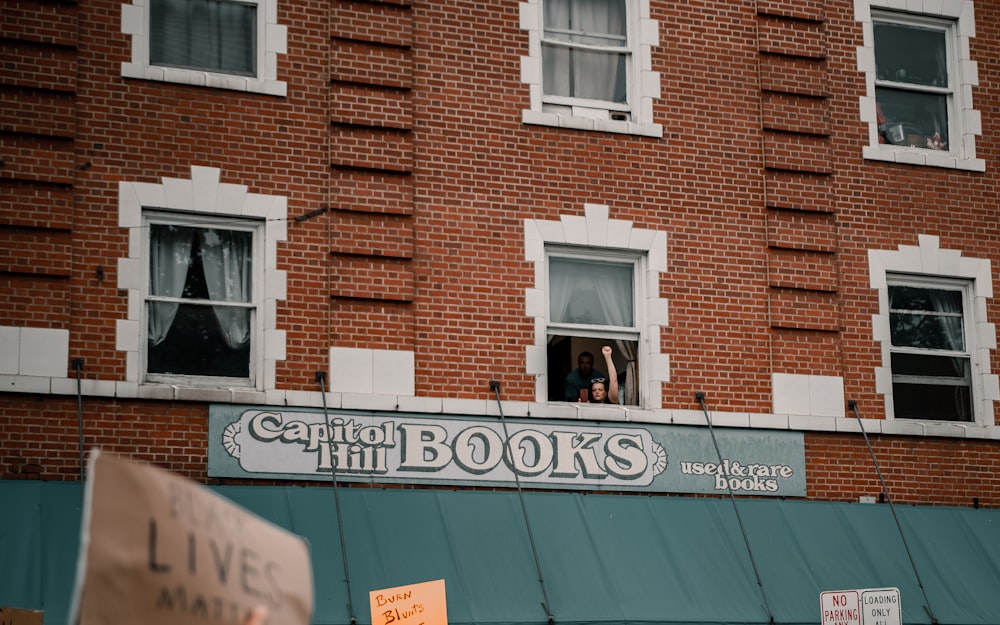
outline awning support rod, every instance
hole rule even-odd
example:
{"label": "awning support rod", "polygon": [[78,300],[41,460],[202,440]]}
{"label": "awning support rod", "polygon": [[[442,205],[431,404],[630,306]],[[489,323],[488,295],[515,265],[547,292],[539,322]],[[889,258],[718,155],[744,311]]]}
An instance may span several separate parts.
{"label": "awning support rod", "polygon": [[[333,486],[335,505],[342,556],[342,561],[347,594],[347,605],[351,625],[356,625],[356,618],[353,605],[350,578],[342,517],[336,466],[336,455],[331,452],[331,475]],[[329,418],[326,399],[326,371],[316,371],[315,377],[320,389],[325,424],[329,425]],[[331,448],[334,443],[330,442]]]}
{"label": "awning support rod", "polygon": [[[543,598],[542,607],[546,614],[549,625],[554,624],[554,617],[549,608],[550,604],[533,535],[518,473],[513,466],[513,453],[510,449],[511,470],[514,476],[523,516]],[[500,395],[500,382],[492,379],[489,383],[490,389],[494,392],[498,406],[500,420],[503,428],[505,440],[509,446],[510,437],[504,415]]]}
{"label": "awning support rod", "polygon": [[82,369],[84,365],[84,359],[76,357],[72,359],[71,363],[76,372],[77,382],[78,441],[79,455],[79,466],[80,478],[81,484],[85,479],[85,468],[84,435],[83,416],[82,393]]}
{"label": "awning support rod", "polygon": [[[752,550],[750,543],[728,476],[726,482],[728,492],[748,554],[755,576],[760,594],[771,625],[775,623],[773,615],[770,608],[762,581]],[[718,459],[720,467],[724,464],[723,457],[719,448],[705,399],[705,392],[696,392],[695,397],[702,409],[708,425],[711,437]]]}
{"label": "awning support rod", "polygon": [[865,429],[855,400],[848,400],[848,406],[855,416],[877,473],[885,499],[888,504],[902,542],[915,576],[918,585],[922,593],[925,604],[924,608],[930,620],[932,625],[937,625],[938,621],[933,613],[928,595],[920,577],[916,563],[913,557],[904,532],[888,491],[887,486]]}

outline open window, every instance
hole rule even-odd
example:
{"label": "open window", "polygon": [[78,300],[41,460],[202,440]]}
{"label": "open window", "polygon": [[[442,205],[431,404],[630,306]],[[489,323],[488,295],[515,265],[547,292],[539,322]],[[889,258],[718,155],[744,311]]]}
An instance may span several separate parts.
{"label": "open window", "polygon": [[637,291],[639,286],[640,258],[633,255],[617,255],[590,249],[586,253],[550,247],[547,254],[548,274],[548,299],[547,350],[549,393],[549,401],[576,401],[579,393],[572,383],[567,384],[567,378],[576,367],[581,354],[588,354],[592,359],[594,369],[603,379],[610,375],[601,348],[610,345],[619,387],[619,404],[639,405],[639,356],[638,349],[641,324],[637,318]]}
{"label": "open window", "polygon": [[[608,205],[584,203],[582,215],[564,215],[552,220],[529,218],[524,220],[525,259],[534,266],[534,283],[525,288],[525,314],[534,321],[534,342],[526,348],[526,373],[535,377],[536,402],[566,402],[565,381],[582,351],[591,351],[598,367],[605,372],[601,348],[606,345],[612,347],[616,368],[622,380],[620,403],[645,409],[662,407],[662,384],[670,380],[669,355],[661,351],[661,329],[668,324],[668,301],[659,296],[659,286],[667,265],[667,237],[665,232],[638,228],[629,220],[611,219]],[[563,414],[564,407],[553,407],[552,414]]]}

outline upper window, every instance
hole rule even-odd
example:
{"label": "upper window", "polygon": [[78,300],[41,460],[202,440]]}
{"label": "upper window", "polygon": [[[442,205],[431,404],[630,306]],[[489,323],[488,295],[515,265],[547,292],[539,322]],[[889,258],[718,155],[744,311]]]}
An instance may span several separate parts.
{"label": "upper window", "polygon": [[286,83],[277,80],[277,55],[286,53],[286,26],[277,24],[277,0],[249,0],[231,1],[209,0],[134,0],[133,4],[123,5],[122,31],[133,36],[131,62],[121,64],[123,76],[281,95],[286,95]]}
{"label": "upper window", "polygon": [[524,111],[523,120],[530,123],[662,137],[662,128],[652,121],[652,100],[659,97],[659,75],[651,69],[649,49],[657,43],[656,22],[649,19],[648,0],[529,0],[521,4],[522,27],[532,32],[529,42],[529,57],[522,58],[522,80],[531,86],[531,111]]}
{"label": "upper window", "polygon": [[890,282],[888,289],[890,320],[892,383],[896,418],[970,422],[974,420],[971,368],[972,358],[966,318],[966,289],[960,286],[947,287],[916,282],[907,283],[897,279]]}
{"label": "upper window", "polygon": [[208,0],[150,0],[149,56],[151,65],[156,65],[250,76],[256,76],[257,7],[255,3]]}
{"label": "upper window", "polygon": [[885,0],[869,0],[862,8],[859,19],[865,18],[865,45],[859,52],[859,68],[867,73],[868,95],[861,100],[863,118],[869,122],[872,145],[865,149],[865,158],[977,170],[984,170],[983,162],[975,157],[975,136],[981,133],[978,113],[971,108],[972,86],[977,83],[976,64],[968,59],[968,40],[972,22],[972,4],[963,0],[949,5],[932,14],[879,10]]}
{"label": "upper window", "polygon": [[255,265],[257,229],[236,221],[222,228],[218,222],[203,224],[189,219],[179,220],[155,213],[147,217],[148,247],[148,280],[146,290],[146,380],[172,382],[176,376],[199,376],[225,378],[227,383],[245,386],[252,379],[257,319],[257,307],[254,293]]}
{"label": "upper window", "polygon": [[119,224],[130,229],[129,256],[118,261],[118,287],[129,292],[128,318],[117,321],[117,348],[127,353],[127,381],[137,384],[224,388],[234,392],[264,391],[276,389],[276,362],[285,359],[285,332],[276,328],[276,302],[286,298],[286,272],[277,268],[277,243],[287,238],[287,198],[249,193],[244,185],[220,183],[219,169],[193,166],[191,180],[165,179],[163,184],[128,182],[119,183]]}
{"label": "upper window", "polygon": [[628,35],[627,0],[544,0],[542,53],[543,101],[552,104],[583,105],[620,112],[610,114],[615,119],[628,119],[628,98],[629,68],[632,62]]}

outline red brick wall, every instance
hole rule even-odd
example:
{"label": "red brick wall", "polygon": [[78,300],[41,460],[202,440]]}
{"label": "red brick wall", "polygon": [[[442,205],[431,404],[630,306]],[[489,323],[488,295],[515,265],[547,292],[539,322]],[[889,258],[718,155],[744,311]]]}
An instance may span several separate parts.
{"label": "red brick wall", "polygon": [[[122,78],[119,66],[130,59],[130,39],[120,32],[120,1],[82,0],[78,3],[17,0],[2,12],[0,111],[0,324],[69,328],[71,357],[84,357],[87,379],[124,380],[126,357],[115,349],[115,320],[126,318],[126,293],[117,289],[117,259],[127,255],[129,233],[118,226],[117,183],[189,177],[191,165],[220,167],[223,182],[289,198],[289,218],[328,207],[330,211],[290,224],[277,263],[288,275],[288,298],[278,303],[278,327],[287,331],[287,359],[277,364],[278,385],[287,390],[315,390],[314,371],[326,369],[330,346],[414,350],[417,395],[486,399],[489,379],[502,381],[505,400],[534,400],[535,379],[525,373],[525,348],[534,342],[533,320],[525,316],[524,288],[534,286],[533,265],[524,260],[523,219],[582,215],[585,201],[609,205],[612,218],[668,234],[667,265],[657,295],[668,300],[670,321],[661,334],[661,350],[670,357],[671,380],[662,387],[665,408],[695,409],[694,392],[706,392],[713,411],[769,413],[772,372],[843,376],[846,396],[865,407],[866,417],[882,418],[882,398],[875,392],[873,368],[882,363],[870,326],[879,305],[869,283],[867,251],[916,244],[918,234],[939,235],[941,246],[1000,265],[996,212],[997,100],[1000,8],[977,2],[973,56],[979,63],[980,86],[972,92],[984,121],[977,154],[987,160],[987,174],[863,161],[868,128],[859,121],[858,98],[865,86],[855,62],[861,31],[851,2],[651,2],[661,38],[651,57],[663,87],[653,115],[665,131],[662,139],[524,125],[520,113],[530,105],[519,58],[529,53],[516,2],[295,0],[279,3],[279,21],[288,26],[288,54],[279,56],[279,78],[288,84],[287,98]],[[987,441],[886,437],[875,440],[894,495],[902,501],[997,505],[1000,491],[987,475],[1000,455]],[[204,479],[205,406],[92,400],[96,441]],[[64,479],[76,475],[75,401],[64,397],[0,396],[0,475]],[[857,436],[807,434],[810,498],[853,500],[876,491],[863,442]],[[988,319],[1000,320],[1000,302],[990,301]]]}

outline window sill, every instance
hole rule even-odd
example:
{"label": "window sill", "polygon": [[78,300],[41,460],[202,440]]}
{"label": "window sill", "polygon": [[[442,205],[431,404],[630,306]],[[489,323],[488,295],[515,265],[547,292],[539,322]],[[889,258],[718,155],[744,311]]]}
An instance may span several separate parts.
{"label": "window sill", "polygon": [[962,159],[951,153],[918,148],[900,147],[866,146],[863,150],[863,159],[921,166],[926,166],[984,173],[986,168],[985,160],[976,158],[968,159]]}
{"label": "window sill", "polygon": [[287,96],[287,85],[284,81],[270,80],[200,71],[142,65],[135,63],[122,63],[121,72],[124,77],[204,87],[270,95],[282,97]]}
{"label": "window sill", "polygon": [[[317,391],[272,390],[264,392],[247,389],[196,389],[171,386],[154,386],[106,380],[83,379],[80,384],[84,396],[126,399],[183,399],[191,401],[285,407],[292,406],[352,410],[374,410],[432,414],[466,415],[494,417],[498,414],[495,402],[486,400],[465,400],[437,397],[326,392],[326,399]],[[622,406],[580,406],[563,402],[542,403],[503,401],[505,416],[521,418],[618,421],[634,423],[706,426],[706,415],[700,410],[644,409]],[[770,414],[730,413],[711,411],[712,426],[811,432],[861,433],[856,417],[825,417]],[[862,419],[866,434],[889,434],[905,436],[959,438],[978,440],[1000,440],[1000,426],[942,422],[907,421],[888,419]],[[68,396],[77,395],[77,379],[70,378],[0,375],[0,392]]]}
{"label": "window sill", "polygon": [[575,116],[570,116],[524,109],[522,113],[522,123],[532,125],[538,125],[572,129],[662,138],[663,130],[661,124],[646,124],[624,121]]}

